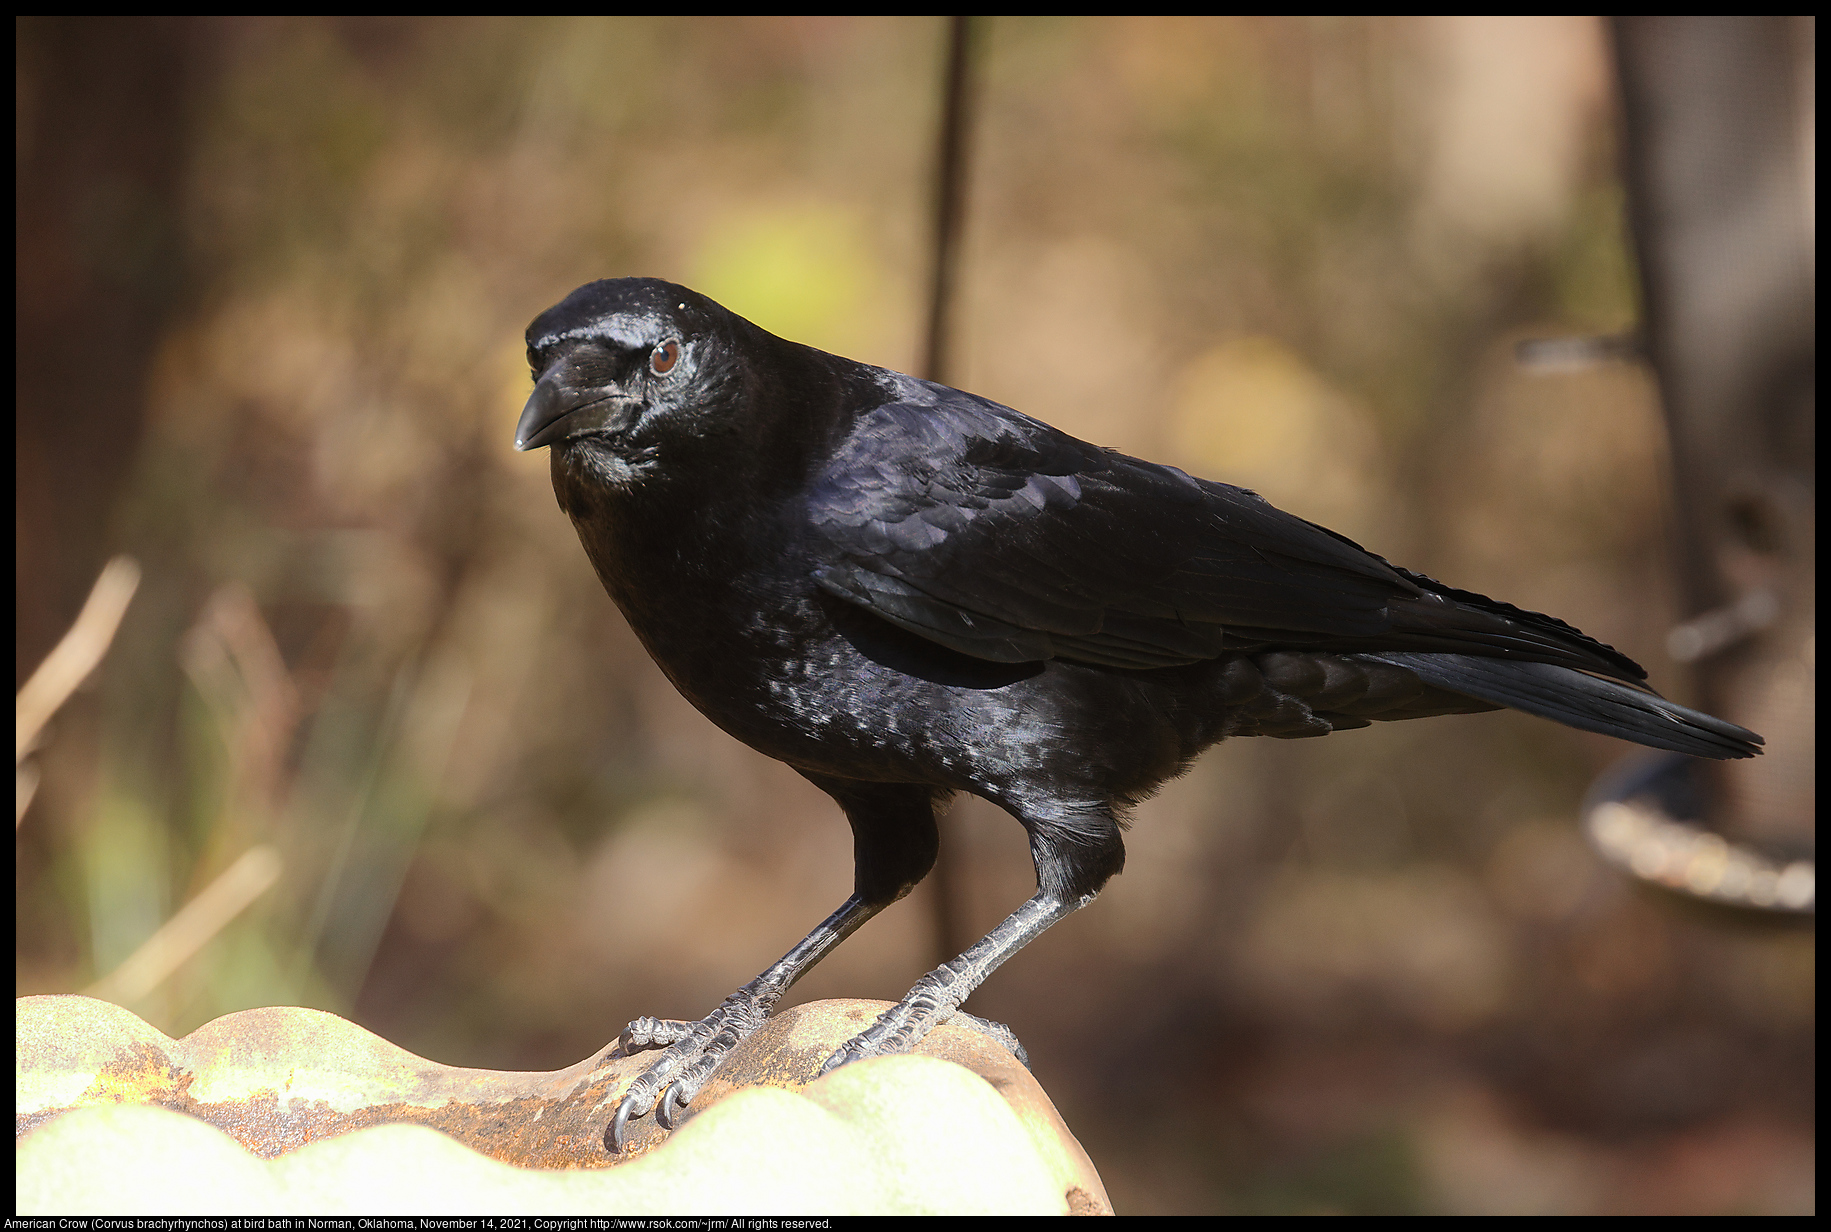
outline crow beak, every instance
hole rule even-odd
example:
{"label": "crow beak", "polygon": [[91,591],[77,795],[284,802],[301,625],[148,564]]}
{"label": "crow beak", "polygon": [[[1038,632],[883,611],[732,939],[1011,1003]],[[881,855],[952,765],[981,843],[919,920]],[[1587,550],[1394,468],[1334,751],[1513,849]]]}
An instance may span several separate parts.
{"label": "crow beak", "polygon": [[[516,430],[515,447],[520,452],[550,445],[569,436],[594,428],[614,427],[618,420],[629,418],[625,413],[640,406],[639,400],[600,388],[574,390],[564,385],[560,373],[550,372],[539,380],[525,407]],[[576,412],[596,410],[596,414],[574,416]]]}
{"label": "crow beak", "polygon": [[559,436],[559,424],[575,405],[551,374],[540,379],[526,404],[516,430],[515,446],[518,451],[525,451],[547,445]]}

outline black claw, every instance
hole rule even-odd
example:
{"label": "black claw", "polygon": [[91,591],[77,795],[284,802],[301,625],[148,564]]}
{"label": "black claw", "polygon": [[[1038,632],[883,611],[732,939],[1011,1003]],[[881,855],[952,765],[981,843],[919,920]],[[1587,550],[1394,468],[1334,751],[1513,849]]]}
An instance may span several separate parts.
{"label": "black claw", "polygon": [[634,1106],[634,1100],[626,1096],[620,1103],[612,1121],[605,1131],[604,1142],[607,1149],[613,1154],[622,1154],[626,1143],[626,1127]]}
{"label": "black claw", "polygon": [[682,1097],[682,1083],[677,1081],[669,1086],[663,1094],[655,1110],[656,1120],[661,1127],[670,1132],[674,1130],[679,1114],[684,1111],[690,1100],[690,1096]]}

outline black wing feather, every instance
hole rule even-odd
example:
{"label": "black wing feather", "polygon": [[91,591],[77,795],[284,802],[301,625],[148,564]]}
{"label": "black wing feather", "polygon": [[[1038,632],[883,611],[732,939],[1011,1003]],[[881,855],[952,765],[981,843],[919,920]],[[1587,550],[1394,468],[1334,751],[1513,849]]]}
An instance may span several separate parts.
{"label": "black wing feather", "polygon": [[809,492],[807,512],[821,562],[814,579],[828,591],[914,633],[965,654],[1001,663],[1060,657],[1126,668],[1172,667],[1214,657],[1224,649],[1285,648],[1364,652],[1387,650],[1458,653],[1556,664],[1626,680],[1645,678],[1638,664],[1565,624],[1395,567],[1344,537],[1277,509],[1255,493],[1090,445],[1008,408],[941,386],[894,376],[894,399],[864,412]]}

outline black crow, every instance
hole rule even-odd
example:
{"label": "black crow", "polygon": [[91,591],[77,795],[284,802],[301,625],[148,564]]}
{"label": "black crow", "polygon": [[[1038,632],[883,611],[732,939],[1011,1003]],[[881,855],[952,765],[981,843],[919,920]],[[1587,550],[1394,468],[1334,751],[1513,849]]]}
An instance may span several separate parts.
{"label": "black crow", "polygon": [[601,581],[664,673],[701,712],[735,738],[791,766],[839,802],[855,835],[855,891],[791,951],[698,1023],[640,1018],[622,1036],[623,1049],[666,1048],[621,1100],[605,1140],[619,1151],[628,1120],[654,1109],[665,1128],[802,973],[872,916],[910,891],[932,868],[938,845],[934,808],[953,792],[973,792],[1007,809],[1028,831],[1039,889],[979,943],[921,979],[900,1003],[831,1057],[826,1066],[909,1049],[1031,938],[1092,899],[1123,864],[1121,818],[1206,748],[1229,736],[1311,737],[1384,720],[1512,708],[1657,748],[1722,759],[1755,755],[1760,736],[1659,698],[1632,660],[1564,623],[1398,568],[1340,535],[1275,508],[1253,492],[1097,447],[981,397],[784,341],[678,284],[633,278],[591,282],[536,318],[526,335],[535,388],[516,429],[519,450],[549,446],[553,487]]}

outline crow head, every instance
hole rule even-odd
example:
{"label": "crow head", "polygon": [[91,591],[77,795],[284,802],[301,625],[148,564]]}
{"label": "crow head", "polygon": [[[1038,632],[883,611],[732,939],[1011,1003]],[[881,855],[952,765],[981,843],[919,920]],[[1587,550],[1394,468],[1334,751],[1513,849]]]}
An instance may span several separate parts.
{"label": "crow head", "polygon": [[734,326],[744,324],[715,303],[686,288],[656,279],[628,278],[588,283],[536,318],[527,331],[528,359],[535,386],[517,426],[516,446],[520,451],[553,445],[557,464],[562,454],[610,487],[626,487],[684,459],[679,455],[727,432],[744,383]]}

